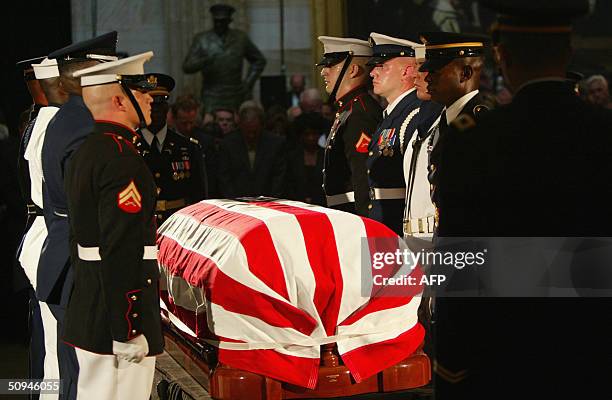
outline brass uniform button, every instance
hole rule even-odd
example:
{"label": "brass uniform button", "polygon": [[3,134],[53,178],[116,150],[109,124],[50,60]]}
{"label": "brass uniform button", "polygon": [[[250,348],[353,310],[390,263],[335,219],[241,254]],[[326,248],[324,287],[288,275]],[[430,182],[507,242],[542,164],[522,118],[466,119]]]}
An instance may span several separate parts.
{"label": "brass uniform button", "polygon": [[160,176],[161,176],[159,172],[156,172],[154,176],[156,177],[154,178],[160,178]]}
{"label": "brass uniform button", "polygon": [[137,296],[136,295],[132,295],[131,298],[131,300],[136,301],[137,300]]}
{"label": "brass uniform button", "polygon": [[368,207],[368,209],[372,209],[373,205],[371,204],[369,204]]}
{"label": "brass uniform button", "polygon": [[146,281],[148,285],[151,285],[152,284],[152,280],[149,278],[150,279],[146,279],[148,280]]}
{"label": "brass uniform button", "polygon": [[135,330],[133,330],[131,331],[134,336],[137,332],[136,330]]}
{"label": "brass uniform button", "polygon": [[137,318],[138,316],[138,314],[137,313],[133,313],[132,316],[133,318]]}
{"label": "brass uniform button", "polygon": [[369,151],[368,155],[371,156],[373,155],[373,151]]}
{"label": "brass uniform button", "polygon": [[370,169],[367,169],[367,174],[370,174]]}

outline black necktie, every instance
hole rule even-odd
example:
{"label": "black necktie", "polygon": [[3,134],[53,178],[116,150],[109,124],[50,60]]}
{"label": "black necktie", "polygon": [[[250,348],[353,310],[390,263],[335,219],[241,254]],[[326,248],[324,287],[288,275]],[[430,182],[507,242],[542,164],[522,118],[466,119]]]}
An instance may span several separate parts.
{"label": "black necktie", "polygon": [[159,156],[160,154],[159,147],[159,141],[156,135],[155,134],[151,144],[151,153],[156,156]]}
{"label": "black necktie", "polygon": [[388,113],[387,110],[384,110],[383,113],[383,119],[386,119],[388,117]]}

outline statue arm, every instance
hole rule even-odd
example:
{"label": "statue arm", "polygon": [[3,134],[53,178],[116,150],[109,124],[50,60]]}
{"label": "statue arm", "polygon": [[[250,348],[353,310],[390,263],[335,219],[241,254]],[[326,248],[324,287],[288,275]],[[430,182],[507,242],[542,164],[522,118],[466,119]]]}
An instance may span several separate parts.
{"label": "statue arm", "polygon": [[202,46],[202,39],[201,35],[194,36],[194,38],[189,51],[183,63],[183,71],[188,74],[195,73],[201,70],[207,62],[208,56],[204,46]]}
{"label": "statue arm", "polygon": [[250,91],[263,71],[265,67],[267,61],[265,57],[257,47],[253,44],[251,40],[246,35],[245,39],[246,41],[245,52],[244,56],[250,64],[248,73],[245,79],[245,85]]}

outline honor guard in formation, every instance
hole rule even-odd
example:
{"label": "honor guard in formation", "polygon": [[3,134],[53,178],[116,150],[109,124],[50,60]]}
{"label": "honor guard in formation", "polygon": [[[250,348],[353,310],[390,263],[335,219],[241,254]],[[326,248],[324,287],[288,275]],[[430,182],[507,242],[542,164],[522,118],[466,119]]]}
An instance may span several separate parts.
{"label": "honor guard in formation", "polygon": [[[442,161],[444,156],[456,150],[444,140],[450,136],[461,141],[461,131],[475,125],[476,121],[486,109],[478,95],[478,90],[486,38],[480,35],[473,35],[439,32],[421,33],[422,39],[426,45],[425,60],[419,67],[419,77],[424,77],[427,95],[435,102],[444,106],[437,121],[431,129],[419,131],[413,142],[412,151],[407,216],[407,234],[415,237],[414,228],[423,236],[430,238],[438,234],[439,202],[439,173],[448,165]],[[472,349],[468,346],[456,346],[466,340],[459,328],[462,324],[473,324],[473,316],[469,310],[471,304],[463,299],[450,299],[440,296],[435,303],[434,327],[435,379],[436,392],[442,396],[448,392],[464,396],[465,385],[473,367],[468,354]],[[431,200],[425,199],[429,193]]]}
{"label": "honor guard in formation", "polygon": [[[43,214],[43,175],[41,159],[42,148],[48,123],[57,112],[59,108],[67,99],[67,94],[59,86],[59,70],[56,61],[45,58],[40,63],[32,64],[33,74],[46,99],[47,105],[39,108],[37,115],[31,122],[22,138],[22,153],[19,160],[20,171],[23,178],[24,197],[27,201],[28,215],[27,228],[18,253],[18,260],[35,292],[37,286],[37,274],[40,257],[43,245],[47,236],[47,230]],[[34,295],[31,303],[33,315],[39,314],[41,324],[31,321],[31,367],[34,368],[40,361],[43,373],[38,379],[60,379],[60,374],[57,356],[57,323],[48,305],[44,302],[38,301]],[[57,398],[57,395],[46,395],[46,398]]]}
{"label": "honor guard in formation", "polygon": [[319,40],[325,45],[323,59],[316,65],[322,67],[321,74],[324,80],[326,90],[331,99],[336,99],[335,104],[337,112],[325,146],[323,173],[323,185],[327,206],[365,216],[368,215],[368,203],[369,197],[366,161],[371,137],[381,119],[381,107],[368,93],[370,81],[369,74],[370,69],[366,64],[372,53],[371,47],[367,41],[350,38],[343,38],[320,36]]}
{"label": "honor guard in formation", "polygon": [[186,206],[197,202],[205,198],[205,192],[206,178],[204,173],[202,156],[198,141],[193,138],[188,138],[168,128],[166,119],[169,107],[168,103],[169,95],[176,83],[173,78],[164,74],[149,74],[150,79],[156,82],[157,87],[148,93],[154,99],[151,108],[151,124],[146,128],[140,130],[135,145],[138,151],[143,157],[155,180],[157,192],[156,215],[158,226],[175,211]]}
{"label": "honor guard in formation", "polygon": [[367,168],[369,187],[369,217],[383,223],[402,236],[402,224],[406,191],[403,169],[403,159],[405,150],[418,124],[421,101],[417,98],[413,82],[416,74],[415,55],[415,48],[423,45],[403,39],[391,37],[373,32],[369,38],[373,46],[373,58],[367,63],[373,67],[372,73],[374,93],[385,98],[389,104],[383,112],[383,118],[371,140],[368,153]]}
{"label": "honor guard in formation", "polygon": [[[403,162],[406,185],[406,202],[403,229],[404,237],[412,237],[424,239],[430,242],[433,236],[435,225],[435,209],[431,200],[428,176],[429,154],[426,141],[431,133],[435,130],[440,119],[440,114],[443,108],[441,104],[431,101],[431,96],[427,90],[427,83],[425,79],[428,73],[418,71],[415,80],[415,85],[417,96],[422,102],[420,114],[429,116],[420,119],[416,132],[412,135],[413,139],[406,149]],[[425,47],[416,47],[415,52],[416,65],[417,69],[425,62]]]}
{"label": "honor guard in formation", "polygon": [[[483,64],[484,51],[489,39],[483,35],[441,32],[427,32],[420,35],[426,46],[426,60],[419,68],[419,72],[426,72],[427,90],[432,100],[444,106],[439,122],[427,139],[427,148],[429,153],[428,178],[430,182],[431,199],[436,211],[434,219],[438,235],[446,234],[437,227],[442,214],[450,209],[442,206],[440,191],[445,189],[440,185],[440,176],[446,172],[452,175],[453,171],[452,165],[445,170],[444,157],[456,151],[452,144],[446,145],[446,141],[461,141],[461,132],[475,126],[477,120],[489,109],[479,95],[480,75]],[[460,213],[452,213],[457,217],[461,218]],[[461,223],[470,223],[467,219]]]}
{"label": "honor guard in formation", "polygon": [[[93,118],[82,100],[80,82],[72,76],[76,70],[115,59],[117,36],[117,32],[111,32],[95,38],[71,45],[51,53],[47,58],[57,60],[60,76],[60,87],[69,94],[67,102],[63,104],[49,123],[44,138],[42,150],[42,168],[44,180],[43,191],[43,211],[48,233],[42,251],[37,274],[37,285],[36,292],[39,300],[48,304],[57,321],[59,336],[63,330],[63,321],[73,281],[73,270],[70,266],[68,205],[64,185],[65,172],[71,155],[85,139],[93,127]],[[76,385],[78,373],[78,363],[73,349],[60,340],[58,344],[58,356],[63,388],[62,398],[71,399],[76,398]]]}
{"label": "honor guard in formation", "polygon": [[149,400],[155,368],[155,356],[164,350],[159,306],[155,208],[156,190],[154,178],[133,144],[139,139],[135,129],[149,126],[152,98],[146,92],[155,88],[154,80],[144,74],[143,64],[153,56],[152,51],[76,71],[73,75],[81,81],[84,102],[95,120],[92,131],[73,156],[66,173],[65,184],[70,215],[71,251],[75,273],[74,287],[66,313],[64,340],[75,348],[79,362],[78,399],[112,400],[117,399]]}

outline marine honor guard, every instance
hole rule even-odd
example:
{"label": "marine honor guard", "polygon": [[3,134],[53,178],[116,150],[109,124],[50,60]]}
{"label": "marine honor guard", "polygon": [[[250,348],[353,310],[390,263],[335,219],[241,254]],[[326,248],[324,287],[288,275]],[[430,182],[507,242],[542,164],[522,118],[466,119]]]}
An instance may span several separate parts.
{"label": "marine honor guard", "polygon": [[164,350],[159,307],[155,209],[156,199],[155,182],[146,164],[134,146],[137,127],[144,128],[149,124],[152,98],[146,93],[155,87],[155,82],[144,74],[143,64],[153,56],[152,51],[77,71],[73,74],[83,86],[83,99],[96,122],[91,133],[74,154],[67,170],[65,182],[70,215],[71,251],[75,273],[74,289],[66,312],[64,340],[75,347],[79,362],[78,399],[118,399],[148,400],[151,392],[155,365],[155,356]]}
{"label": "marine honor guard", "polygon": [[[475,126],[477,120],[490,109],[479,95],[480,74],[483,67],[483,57],[488,38],[482,35],[442,32],[425,32],[420,35],[426,46],[426,60],[419,68],[419,72],[426,72],[427,90],[433,101],[444,105],[437,127],[428,137],[427,146],[429,154],[428,177],[430,184],[430,193],[435,212],[436,232],[444,237],[445,232],[437,227],[449,207],[444,206],[444,180],[452,184],[454,171],[450,158],[454,157],[455,142],[462,140],[461,132]],[[462,219],[459,210],[453,210],[450,214]],[[468,219],[456,223],[471,224]]]}
{"label": "marine honor guard", "polygon": [[357,39],[320,36],[319,40],[325,45],[323,59],[316,65],[322,67],[321,74],[324,80],[326,91],[335,102],[337,112],[325,146],[323,173],[323,186],[327,206],[365,216],[369,215],[367,207],[369,198],[366,162],[371,137],[381,119],[381,107],[368,93],[370,83],[369,68],[366,64],[372,53],[369,42]]}
{"label": "marine honor guard", "polygon": [[369,217],[385,224],[399,235],[402,235],[402,225],[406,188],[403,170],[403,159],[405,150],[418,124],[421,102],[417,97],[413,82],[416,74],[415,55],[415,48],[424,46],[417,43],[372,32],[370,39],[373,46],[373,57],[368,63],[374,67],[370,74],[373,79],[374,93],[385,98],[388,104],[383,113],[383,118],[371,140],[368,153],[367,168],[369,187]]}
{"label": "marine honor guard", "polygon": [[150,79],[156,82],[157,87],[148,93],[153,99],[151,107],[151,125],[139,131],[140,135],[135,142],[136,148],[143,157],[155,180],[157,191],[156,215],[158,226],[172,213],[181,208],[204,199],[205,195],[205,180],[202,157],[198,141],[193,138],[188,138],[168,128],[166,119],[169,107],[168,102],[169,96],[175,85],[174,78],[164,74],[149,74]]}

